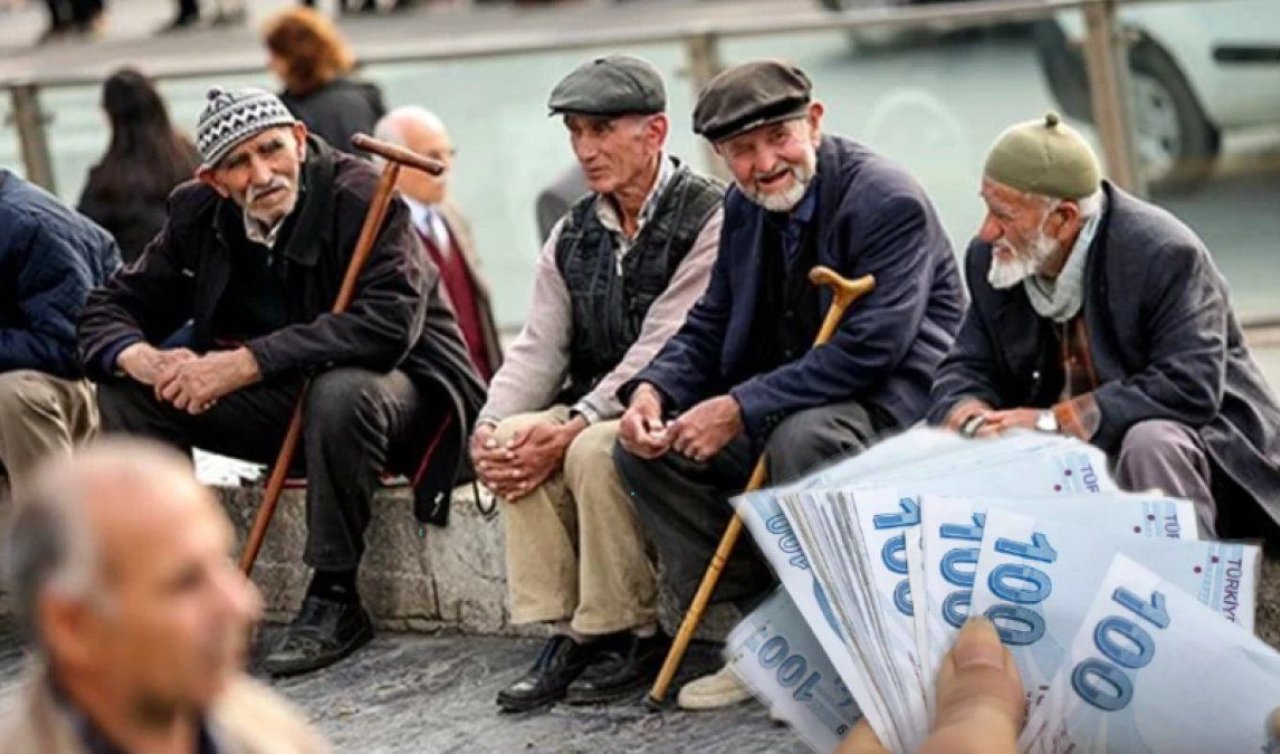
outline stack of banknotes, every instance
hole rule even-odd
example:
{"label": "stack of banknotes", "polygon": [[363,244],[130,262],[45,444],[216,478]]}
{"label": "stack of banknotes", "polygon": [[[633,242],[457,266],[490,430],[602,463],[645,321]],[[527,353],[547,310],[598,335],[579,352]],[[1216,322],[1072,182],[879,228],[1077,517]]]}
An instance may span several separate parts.
{"label": "stack of banknotes", "polygon": [[1280,705],[1280,654],[1252,635],[1261,552],[1255,544],[1201,540],[1192,503],[1160,495],[1121,493],[1107,473],[1105,455],[1089,445],[1062,436],[1028,433],[987,440],[964,440],[951,433],[917,428],[788,485],[746,493],[733,501],[739,515],[778,576],[782,587],[731,632],[725,654],[737,674],[817,752],[830,752],[863,715],[888,749],[905,754],[916,750],[930,731],[937,672],[969,614],[989,616],[1018,665],[1028,700],[1028,720],[1018,748],[1037,754],[1116,752],[1280,754],[1280,744],[1268,739],[1270,712]]}

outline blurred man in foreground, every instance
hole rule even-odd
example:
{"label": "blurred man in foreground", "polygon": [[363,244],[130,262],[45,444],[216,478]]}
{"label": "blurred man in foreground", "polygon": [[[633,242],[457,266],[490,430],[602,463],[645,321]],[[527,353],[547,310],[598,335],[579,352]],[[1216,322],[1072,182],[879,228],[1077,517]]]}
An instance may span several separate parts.
{"label": "blurred man in foreground", "polygon": [[106,752],[185,754],[311,754],[329,750],[321,738],[285,703],[241,673],[247,637],[260,609],[259,595],[229,557],[233,541],[231,528],[209,491],[197,484],[183,456],[147,442],[113,440],[93,446],[70,458],[58,458],[43,466],[17,500],[19,511],[6,545],[12,596],[37,654],[23,695],[0,729],[5,754],[96,754]]}

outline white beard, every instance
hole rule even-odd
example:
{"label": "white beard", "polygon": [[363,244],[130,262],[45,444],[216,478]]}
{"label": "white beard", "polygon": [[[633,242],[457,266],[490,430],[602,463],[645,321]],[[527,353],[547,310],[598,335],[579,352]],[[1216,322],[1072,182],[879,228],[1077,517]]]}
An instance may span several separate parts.
{"label": "white beard", "polygon": [[816,172],[816,153],[810,153],[806,158],[805,163],[800,165],[790,165],[789,169],[793,177],[793,181],[790,187],[780,192],[767,193],[758,191],[754,185],[748,186],[738,183],[739,187],[750,200],[770,212],[790,212],[803,198]]}
{"label": "white beard", "polygon": [[[989,283],[996,289],[1001,290],[1007,289],[1040,272],[1045,262],[1059,250],[1060,244],[1057,240],[1049,237],[1040,229],[1024,251],[1018,251],[1004,241],[997,242],[993,250],[993,255],[987,278]],[[994,253],[996,249],[1003,249],[1010,253],[1013,258],[1009,261],[1002,261]]]}

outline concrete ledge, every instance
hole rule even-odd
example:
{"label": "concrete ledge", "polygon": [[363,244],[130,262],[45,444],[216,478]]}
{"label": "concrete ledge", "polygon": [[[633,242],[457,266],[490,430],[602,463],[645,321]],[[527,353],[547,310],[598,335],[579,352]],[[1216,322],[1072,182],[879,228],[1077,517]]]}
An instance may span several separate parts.
{"label": "concrete ledge", "polygon": [[[375,498],[373,519],[366,536],[368,546],[359,578],[362,599],[380,628],[397,631],[432,632],[448,629],[472,634],[541,635],[541,627],[511,625],[506,603],[506,583],[502,523],[496,518],[486,520],[478,511],[470,486],[456,489],[448,527],[429,527],[422,534],[412,512],[410,489],[400,488],[381,490]],[[281,622],[289,620],[298,607],[310,575],[301,561],[305,532],[303,491],[291,489],[283,495],[252,576],[263,593],[268,621]],[[261,499],[262,487],[218,487],[218,495],[236,529],[240,547]],[[740,616],[731,606],[717,606],[709,612],[697,637],[721,640]],[[662,599],[663,624],[673,633],[682,616],[674,595],[664,592]]]}

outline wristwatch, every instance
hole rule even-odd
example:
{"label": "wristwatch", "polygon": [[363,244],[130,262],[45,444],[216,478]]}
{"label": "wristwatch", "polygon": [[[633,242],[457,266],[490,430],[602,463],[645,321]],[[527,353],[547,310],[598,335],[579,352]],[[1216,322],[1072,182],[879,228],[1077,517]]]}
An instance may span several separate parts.
{"label": "wristwatch", "polygon": [[1043,410],[1037,415],[1034,425],[1035,429],[1040,432],[1057,434],[1060,430],[1060,425],[1055,414],[1052,410]]}

